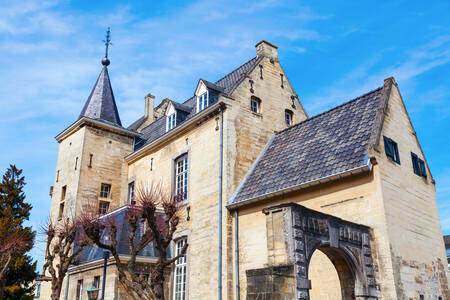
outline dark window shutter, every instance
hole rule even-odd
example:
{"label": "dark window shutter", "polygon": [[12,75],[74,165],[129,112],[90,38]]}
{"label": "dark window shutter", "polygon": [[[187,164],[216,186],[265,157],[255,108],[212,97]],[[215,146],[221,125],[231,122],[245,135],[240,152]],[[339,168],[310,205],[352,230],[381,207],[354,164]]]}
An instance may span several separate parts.
{"label": "dark window shutter", "polygon": [[423,160],[419,159],[419,165],[420,171],[420,175],[426,178],[427,176],[425,168],[425,165]]}
{"label": "dark window shutter", "polygon": [[393,159],[396,163],[400,164],[400,159],[398,150],[398,146],[397,143],[392,140],[391,139],[392,150],[394,154],[394,159]]}
{"label": "dark window shutter", "polygon": [[387,156],[392,158],[393,160],[394,158],[394,153],[391,141],[390,139],[384,136],[384,140],[385,150]]}
{"label": "dark window shutter", "polygon": [[411,152],[411,156],[413,168],[414,173],[420,176],[420,171],[419,166],[418,159],[417,155]]}

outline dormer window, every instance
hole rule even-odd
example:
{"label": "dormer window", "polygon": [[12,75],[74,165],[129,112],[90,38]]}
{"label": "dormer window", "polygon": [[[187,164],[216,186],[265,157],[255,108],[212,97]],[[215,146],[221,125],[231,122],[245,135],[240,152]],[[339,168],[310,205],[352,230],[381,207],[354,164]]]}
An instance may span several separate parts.
{"label": "dormer window", "polygon": [[197,103],[198,111],[200,111],[204,109],[208,106],[208,92],[206,92],[198,96],[197,97]]}
{"label": "dormer window", "polygon": [[167,119],[167,130],[169,130],[173,129],[176,125],[176,113],[172,113],[174,114],[169,115]]}

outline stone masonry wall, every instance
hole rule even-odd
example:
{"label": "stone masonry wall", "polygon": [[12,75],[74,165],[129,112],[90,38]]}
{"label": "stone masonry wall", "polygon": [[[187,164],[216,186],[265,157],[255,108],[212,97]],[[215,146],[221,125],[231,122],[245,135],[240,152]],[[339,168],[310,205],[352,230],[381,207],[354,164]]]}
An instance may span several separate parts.
{"label": "stone masonry wall", "polygon": [[424,155],[421,150],[414,130],[411,124],[397,87],[393,86],[381,135],[387,136],[397,142],[401,164],[396,164],[385,155],[383,137],[381,137],[378,152],[374,152],[379,163],[380,179],[384,201],[393,265],[393,271],[395,275],[396,292],[398,299],[419,299],[421,294],[427,299],[436,299],[440,296],[450,300],[447,277],[447,266],[444,246],[435,195],[435,184],[427,167],[427,179],[414,174],[411,159],[411,152],[417,154],[419,158],[424,159]]}

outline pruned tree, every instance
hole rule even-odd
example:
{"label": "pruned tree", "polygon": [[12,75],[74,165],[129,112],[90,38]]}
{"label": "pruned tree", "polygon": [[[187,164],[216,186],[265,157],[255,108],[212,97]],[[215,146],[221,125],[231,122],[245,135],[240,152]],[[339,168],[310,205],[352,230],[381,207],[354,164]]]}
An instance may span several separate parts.
{"label": "pruned tree", "polygon": [[[161,185],[138,187],[136,195],[137,205],[128,205],[125,223],[127,227],[129,260],[125,262],[121,259],[118,250],[119,239],[117,222],[112,218],[98,216],[93,218],[91,214],[86,213],[82,222],[85,235],[95,244],[99,247],[109,251],[114,257],[119,276],[119,281],[130,296],[135,299],[156,300],[165,300],[164,287],[167,268],[178,259],[184,256],[187,250],[188,244],[186,243],[178,255],[171,258],[168,254],[169,246],[179,223],[179,205],[174,196],[163,191]],[[139,254],[152,241],[157,251],[157,261],[150,269],[150,282],[141,274],[136,261]],[[102,233],[107,233],[108,239],[102,237]],[[139,225],[143,222],[147,225],[143,228]]]}
{"label": "pruned tree", "polygon": [[[0,299],[4,299],[12,295],[5,295],[5,286],[17,294],[23,293],[28,294],[33,290],[28,288],[24,290],[21,288],[31,284],[35,276],[33,265],[30,259],[25,253],[33,247],[34,239],[34,233],[31,228],[23,226],[23,221],[28,220],[32,206],[25,202],[25,193],[22,191],[25,185],[25,181],[22,170],[11,164],[4,174],[0,183]],[[14,276],[14,270],[23,267],[29,270],[31,266],[31,280],[18,280]]]}
{"label": "pruned tree", "polygon": [[[41,278],[42,281],[51,281],[51,300],[59,300],[62,288],[64,278],[70,265],[75,265],[79,264],[78,257],[84,247],[90,243],[90,240],[79,234],[81,227],[80,218],[62,218],[55,223],[50,220],[47,226],[42,227],[47,238],[45,254],[45,261],[43,267],[43,274]],[[46,276],[47,271],[50,276]]]}

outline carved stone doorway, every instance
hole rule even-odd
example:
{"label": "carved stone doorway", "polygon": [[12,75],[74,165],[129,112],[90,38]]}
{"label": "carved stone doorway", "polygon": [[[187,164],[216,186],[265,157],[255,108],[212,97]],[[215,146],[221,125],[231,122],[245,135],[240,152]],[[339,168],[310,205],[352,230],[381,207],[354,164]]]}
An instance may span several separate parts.
{"label": "carved stone doorway", "polygon": [[370,244],[370,232],[367,226],[354,223],[326,214],[315,211],[294,203],[289,203],[268,208],[263,210],[267,217],[268,263],[274,266],[281,265],[293,265],[293,275],[295,279],[296,300],[310,300],[309,290],[311,289],[311,282],[308,276],[308,270],[312,255],[316,250],[320,250],[329,258],[336,268],[339,278],[343,300],[373,300],[379,298],[379,292],[376,288]]}

